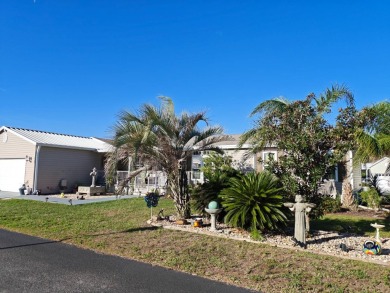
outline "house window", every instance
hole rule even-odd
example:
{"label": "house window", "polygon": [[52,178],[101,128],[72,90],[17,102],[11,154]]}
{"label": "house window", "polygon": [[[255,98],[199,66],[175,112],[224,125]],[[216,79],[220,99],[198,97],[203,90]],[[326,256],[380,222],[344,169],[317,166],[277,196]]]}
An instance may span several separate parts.
{"label": "house window", "polygon": [[192,164],[194,165],[192,166],[194,170],[197,170],[201,168],[201,163],[196,162]]}
{"label": "house window", "polygon": [[157,181],[158,177],[147,177],[147,179],[145,183],[149,184],[150,185],[157,185],[158,182]]}
{"label": "house window", "polygon": [[197,180],[201,179],[201,172],[199,171],[192,171],[192,179],[199,179]]}
{"label": "house window", "polygon": [[262,158],[264,166],[267,166],[269,161],[274,160],[272,161],[276,161],[277,159],[277,152],[275,151],[271,151],[269,152],[263,152],[263,158]]}

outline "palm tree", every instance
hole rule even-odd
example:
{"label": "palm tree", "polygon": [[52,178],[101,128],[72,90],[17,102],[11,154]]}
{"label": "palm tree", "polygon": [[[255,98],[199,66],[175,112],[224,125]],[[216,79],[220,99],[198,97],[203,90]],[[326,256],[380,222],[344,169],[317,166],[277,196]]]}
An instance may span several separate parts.
{"label": "palm tree", "polygon": [[[208,120],[203,112],[193,114],[183,113],[177,117],[174,111],[174,105],[171,99],[167,97],[160,97],[162,102],[161,107],[155,107],[151,105],[144,104],[136,114],[125,111],[120,114],[118,123],[114,127],[115,134],[114,139],[115,151],[112,152],[112,156],[111,165],[121,158],[131,158],[157,166],[166,172],[168,179],[168,188],[172,195],[179,218],[188,218],[190,215],[190,205],[188,189],[186,185],[186,163],[194,151],[201,151],[207,149],[214,149],[213,144],[226,138],[222,134],[222,128],[218,126],[213,127],[209,126],[201,130],[197,126],[201,122],[208,124]],[[106,170],[114,169],[107,165]]]}
{"label": "palm tree", "polygon": [[358,115],[358,119],[360,122],[360,126],[355,134],[356,147],[355,158],[355,163],[357,164],[369,162],[371,160],[379,158],[390,154],[390,102],[385,101],[363,108]]}
{"label": "palm tree", "polygon": [[[106,178],[113,182],[113,179],[116,174],[117,163],[120,161],[129,164],[129,171],[133,170],[122,184],[118,192],[122,192],[123,190],[133,178],[143,170],[147,170],[149,165],[151,164],[145,156],[149,147],[154,144],[154,136],[148,135],[150,131],[145,120],[146,117],[139,117],[123,110],[119,115],[118,123],[113,127],[114,135],[113,146],[115,147],[107,154],[106,159],[105,168]],[[144,166],[140,166],[140,161],[144,161]],[[134,170],[136,166],[138,170]]]}

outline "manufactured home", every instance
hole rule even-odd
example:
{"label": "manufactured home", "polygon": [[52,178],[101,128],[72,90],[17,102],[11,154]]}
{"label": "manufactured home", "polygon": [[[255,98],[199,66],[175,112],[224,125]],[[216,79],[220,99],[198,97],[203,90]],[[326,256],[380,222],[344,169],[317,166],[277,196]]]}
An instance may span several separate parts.
{"label": "manufactured home", "polygon": [[105,154],[110,150],[111,145],[100,139],[89,137],[85,137],[41,131],[12,127],[4,126],[0,128],[0,190],[18,192],[20,187],[24,184],[27,190],[44,194],[58,193],[59,191],[70,192],[78,185],[91,185],[91,180],[90,173],[94,167],[98,170],[103,170]]}

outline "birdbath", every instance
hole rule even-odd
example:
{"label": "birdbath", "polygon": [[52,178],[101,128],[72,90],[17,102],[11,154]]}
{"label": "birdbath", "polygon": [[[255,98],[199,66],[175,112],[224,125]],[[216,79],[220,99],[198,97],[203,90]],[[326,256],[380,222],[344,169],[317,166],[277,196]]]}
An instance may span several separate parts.
{"label": "birdbath", "polygon": [[369,224],[373,227],[376,228],[376,236],[375,238],[377,242],[381,243],[380,237],[379,235],[379,231],[380,229],[385,227],[385,225],[380,225],[382,224],[373,223],[375,224]]}
{"label": "birdbath", "polygon": [[215,201],[211,201],[208,206],[208,208],[205,208],[205,211],[210,214],[211,218],[210,220],[211,224],[210,231],[215,231],[217,230],[216,225],[216,215],[218,215],[222,210],[222,208],[218,208],[218,203]]}

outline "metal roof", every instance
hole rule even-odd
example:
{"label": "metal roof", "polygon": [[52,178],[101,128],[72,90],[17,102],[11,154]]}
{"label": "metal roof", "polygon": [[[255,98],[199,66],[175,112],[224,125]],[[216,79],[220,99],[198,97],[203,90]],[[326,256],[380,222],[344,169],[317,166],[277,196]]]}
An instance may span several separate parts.
{"label": "metal roof", "polygon": [[3,126],[0,128],[0,132],[5,131],[3,130],[9,131],[30,142],[37,145],[46,146],[78,149],[93,150],[99,152],[108,152],[112,147],[111,145],[99,139],[91,137],[86,137],[71,135],[48,132],[21,128]]}

